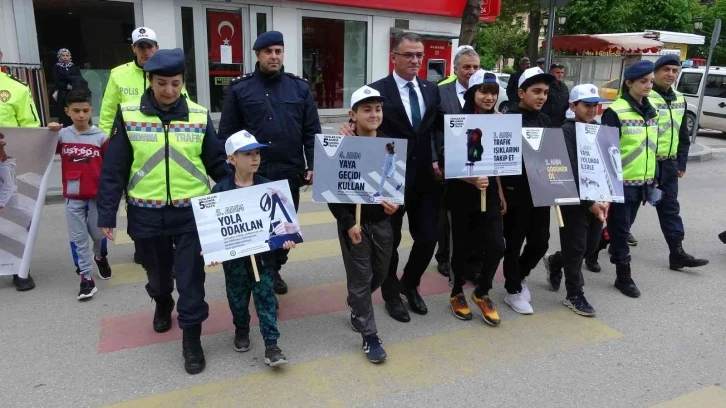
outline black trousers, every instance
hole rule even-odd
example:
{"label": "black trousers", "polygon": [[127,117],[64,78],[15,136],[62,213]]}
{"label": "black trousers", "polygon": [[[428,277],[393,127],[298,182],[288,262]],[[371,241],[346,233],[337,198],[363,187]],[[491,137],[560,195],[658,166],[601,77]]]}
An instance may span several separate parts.
{"label": "black trousers", "polygon": [[564,269],[567,297],[584,294],[584,278],[581,270],[584,257],[598,249],[602,232],[603,223],[588,210],[578,205],[573,206],[562,206],[561,210],[564,226],[559,230],[561,245],[561,251],[556,252],[552,259],[552,267]]}
{"label": "black trousers", "polygon": [[205,300],[205,276],[204,265],[199,238],[196,232],[177,235],[135,240],[143,247],[143,266],[147,273],[148,282],[146,286],[147,293],[153,298],[169,295],[174,291],[174,278],[172,278],[172,267],[176,265],[175,276],[179,298],[177,303],[178,321],[180,328],[184,328],[200,324],[207,319],[209,308]]}
{"label": "black trousers", "polygon": [[[438,216],[438,226],[437,231],[438,237],[437,250],[435,254],[435,259],[439,264],[449,262],[451,258],[451,232],[450,223],[448,215],[447,205],[445,205],[444,200],[441,200],[439,205]],[[447,188],[445,183],[441,185],[441,196],[445,196]]]}
{"label": "black trousers", "polygon": [[676,245],[683,241],[685,234],[683,223],[680,214],[680,206],[678,200],[678,172],[676,160],[667,159],[659,162],[660,171],[659,184],[658,188],[662,191],[662,199],[655,208],[658,216],[661,229],[664,236],[672,252]]}
{"label": "black trousers", "polygon": [[635,221],[639,208],[641,205],[641,201],[627,201],[627,193],[625,203],[612,203],[608,212],[607,227],[610,238],[610,243],[609,250],[611,263],[616,264],[621,264],[630,263],[631,259],[630,252],[630,248],[627,243],[627,239],[630,232],[631,227]]}
{"label": "black trousers", "polygon": [[[415,289],[420,285],[421,278],[433,257],[437,241],[437,224],[438,210],[440,197],[435,192],[413,193],[406,193],[406,205],[390,217],[393,231],[393,249],[387,276],[381,287],[382,295],[385,301],[400,299],[400,292]],[[408,213],[409,229],[414,242],[400,281],[397,275],[399,259],[398,248],[401,241],[401,235],[404,213]]]}
{"label": "black trousers", "polygon": [[505,287],[508,293],[512,294],[521,292],[521,281],[527,277],[547,251],[550,234],[550,207],[508,206],[508,210],[503,219],[506,248],[504,256],[503,268],[505,279]]}
{"label": "black trousers", "polygon": [[[473,271],[476,278],[476,292],[479,297],[487,295],[492,287],[494,277],[505,250],[503,231],[502,216],[497,202],[488,203],[487,207],[489,211],[483,212],[478,208],[464,210],[455,207],[451,209],[451,220],[453,247],[453,251],[451,263],[451,272],[454,278],[453,282],[452,297],[462,292],[470,265],[474,264],[481,269]],[[473,258],[476,262],[472,263]]]}

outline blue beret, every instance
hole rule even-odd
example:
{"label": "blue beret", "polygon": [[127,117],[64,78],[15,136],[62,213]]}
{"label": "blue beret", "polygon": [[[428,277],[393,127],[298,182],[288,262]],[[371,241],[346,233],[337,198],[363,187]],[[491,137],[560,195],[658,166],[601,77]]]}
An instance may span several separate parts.
{"label": "blue beret", "polygon": [[253,46],[253,50],[257,51],[258,50],[267,48],[271,46],[284,46],[284,41],[282,33],[275,31],[269,31],[260,35],[256,40]]}
{"label": "blue beret", "polygon": [[185,73],[185,58],[184,53],[181,49],[178,48],[174,49],[162,49],[157,51],[144,66],[144,72],[169,77]]}
{"label": "blue beret", "polygon": [[657,70],[663,66],[670,65],[677,66],[681,66],[681,62],[678,56],[674,55],[675,54],[671,54],[669,55],[665,55],[659,58],[655,63],[654,70]]}
{"label": "blue beret", "polygon": [[645,60],[641,60],[633,64],[625,70],[624,75],[624,80],[636,80],[641,78],[653,72],[654,70],[654,66],[653,62]]}

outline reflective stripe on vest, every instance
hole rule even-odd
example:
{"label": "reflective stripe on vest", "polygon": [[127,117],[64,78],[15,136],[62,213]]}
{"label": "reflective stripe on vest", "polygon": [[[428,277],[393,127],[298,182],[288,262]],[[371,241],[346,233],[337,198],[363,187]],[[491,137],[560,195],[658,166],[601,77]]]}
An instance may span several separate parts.
{"label": "reflective stripe on vest", "polygon": [[657,140],[658,134],[657,117],[646,122],[641,115],[634,110],[626,100],[619,98],[611,105],[611,109],[618,114],[621,127],[620,147],[623,172],[624,185],[637,186],[652,182],[655,175]]}
{"label": "reflective stripe on vest", "polygon": [[126,133],[133,149],[134,155],[127,188],[128,202],[133,205],[148,208],[161,208],[167,205],[178,207],[187,207],[191,205],[191,198],[211,193],[205,167],[200,158],[207,125],[207,110],[187,100],[189,107],[189,122],[173,121],[166,126],[155,116],[147,116],[140,111],[138,102],[120,105]]}
{"label": "reflective stripe on vest", "polygon": [[669,104],[657,91],[652,90],[648,98],[651,103],[659,113],[658,134],[658,143],[657,158],[660,159],[676,158],[679,144],[679,136],[681,125],[684,119],[687,105],[684,96],[679,92],[674,90],[677,99]]}

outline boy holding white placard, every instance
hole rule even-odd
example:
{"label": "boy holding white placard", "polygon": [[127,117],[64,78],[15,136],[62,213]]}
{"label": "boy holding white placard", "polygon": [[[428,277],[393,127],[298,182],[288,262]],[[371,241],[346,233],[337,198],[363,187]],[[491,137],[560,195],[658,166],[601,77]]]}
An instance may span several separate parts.
{"label": "boy holding white placard", "polygon": [[[272,367],[286,365],[288,361],[276,343],[280,335],[277,326],[277,302],[273,288],[276,261],[272,250],[264,253],[223,262],[227,295],[235,326],[234,350],[240,352],[250,351],[250,341],[249,337],[250,325],[249,303],[251,294],[254,299],[255,307],[265,345],[264,363]],[[224,178],[212,188],[212,194],[272,182],[255,174],[259,168],[261,160],[260,150],[268,146],[258,143],[255,137],[243,129],[229,137],[225,144],[225,150],[229,161],[234,168],[234,173]],[[253,258],[256,263],[259,274],[259,282],[255,281],[252,262]],[[284,242],[283,248],[288,250],[295,247],[295,243],[291,241]]]}
{"label": "boy holding white placard", "polygon": [[[584,278],[581,270],[584,256],[597,250],[604,221],[609,204],[604,202],[582,200],[580,205],[560,207],[565,226],[559,229],[561,246],[561,250],[552,255],[545,255],[543,260],[548,273],[548,283],[553,291],[559,290],[564,270],[567,295],[563,303],[577,314],[584,316],[595,316],[595,309],[589,304],[584,295]],[[566,120],[562,126],[564,137],[575,179],[579,178],[576,123],[598,124],[594,119],[597,114],[599,104],[602,100],[598,94],[597,88],[591,84],[581,84],[572,89],[570,96],[570,109],[575,113],[575,118]]]}
{"label": "boy holding white placard", "polygon": [[[393,248],[393,233],[390,216],[398,210],[398,205],[382,200],[380,205],[361,205],[359,210],[352,204],[328,204],[331,212],[337,220],[338,234],[347,277],[348,296],[347,303],[351,312],[351,324],[354,330],[361,333],[363,340],[363,349],[369,361],[376,363],[384,361],[387,357],[378,334],[375,321],[371,294],[380,287],[387,275]],[[383,136],[376,131],[382,122],[383,114],[382,105],[385,99],[375,89],[365,86],[352,94],[350,115],[356,126],[356,136],[367,137]],[[355,211],[361,211],[358,217]]]}

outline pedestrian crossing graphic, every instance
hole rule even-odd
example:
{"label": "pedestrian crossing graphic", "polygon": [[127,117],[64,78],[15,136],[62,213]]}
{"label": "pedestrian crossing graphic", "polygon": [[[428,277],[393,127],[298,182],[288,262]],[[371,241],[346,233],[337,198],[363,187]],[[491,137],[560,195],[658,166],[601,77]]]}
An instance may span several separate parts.
{"label": "pedestrian crossing graphic", "polygon": [[336,203],[359,204],[374,202],[374,196],[383,181],[383,189],[386,193],[381,195],[381,199],[386,199],[386,197],[394,197],[403,195],[403,185],[405,182],[405,177],[404,172],[406,167],[404,162],[400,160],[396,162],[396,170],[390,178],[385,178],[375,171],[368,173],[362,180],[365,186],[364,189],[366,196],[361,196],[356,193],[347,194],[345,195],[332,190],[327,190],[321,193],[326,202]]}
{"label": "pedestrian crossing graphic", "polygon": [[[29,233],[28,228],[32,219],[36,204],[36,200],[22,193],[37,193],[43,178],[35,173],[25,173],[16,177],[15,183],[17,187],[4,208],[0,210],[0,246],[3,250],[0,259],[9,260],[8,264],[19,265],[21,259],[22,259]],[[5,181],[0,181],[1,188]],[[8,269],[6,272],[13,272]]]}

